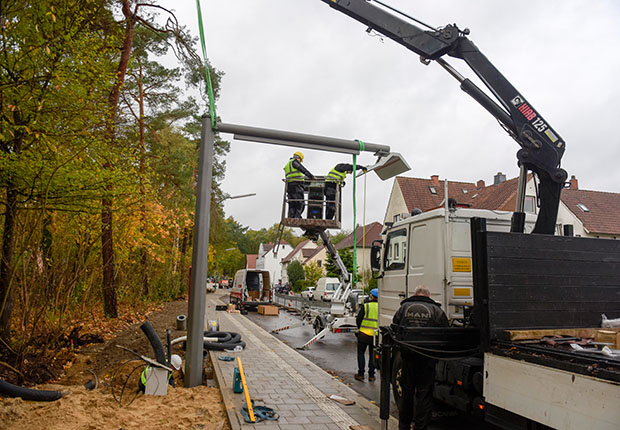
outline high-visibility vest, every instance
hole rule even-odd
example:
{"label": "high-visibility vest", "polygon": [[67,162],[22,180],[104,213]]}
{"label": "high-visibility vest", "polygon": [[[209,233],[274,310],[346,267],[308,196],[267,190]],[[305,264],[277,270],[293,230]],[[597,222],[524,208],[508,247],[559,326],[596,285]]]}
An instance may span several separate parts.
{"label": "high-visibility vest", "polygon": [[[151,366],[147,365],[141,374],[140,380],[141,378],[141,383],[145,386],[146,386],[147,380],[147,374],[149,373],[150,367]],[[171,372],[167,372],[169,373],[168,377],[169,381],[172,377],[172,373]]]}
{"label": "high-visibility vest", "polygon": [[326,181],[333,182],[342,182],[345,180],[346,176],[346,172],[342,172],[338,171],[334,167],[328,174],[326,180]]}
{"label": "high-visibility vest", "polygon": [[294,158],[291,158],[285,166],[284,169],[285,174],[285,178],[290,181],[296,181],[303,180],[303,179],[305,175],[301,172],[295,168],[294,169],[293,164]]}
{"label": "high-visibility vest", "polygon": [[374,336],[378,330],[378,302],[372,301],[364,304],[364,310],[365,314],[360,327],[360,332],[361,332],[369,336]]}

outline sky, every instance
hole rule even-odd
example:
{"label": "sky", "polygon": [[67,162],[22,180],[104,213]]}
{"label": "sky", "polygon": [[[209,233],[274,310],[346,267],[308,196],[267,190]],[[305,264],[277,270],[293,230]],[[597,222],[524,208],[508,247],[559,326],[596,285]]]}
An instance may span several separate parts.
{"label": "sky", "polygon": [[[425,67],[416,55],[390,39],[367,34],[363,25],[318,0],[201,0],[208,57],[212,65],[224,73],[216,112],[223,122],[385,144],[402,154],[412,168],[402,176],[425,178],[438,174],[441,180],[491,183],[499,171],[511,178],[518,176],[517,144],[500,128],[496,120],[459,88],[459,83],[434,62]],[[597,0],[474,0],[465,2],[456,0],[383,0],[384,2],[436,28],[453,23],[472,32],[468,36],[567,143],[561,166],[579,180],[579,188],[620,193],[620,135],[614,127],[620,118],[617,102],[620,98],[620,2]],[[296,148],[231,140],[233,135],[221,134],[232,143],[222,188],[229,195],[256,193],[254,197],[225,201],[225,213],[255,230],[280,222],[283,192],[283,167]],[[394,179],[381,181],[374,173],[357,181],[357,224],[383,220]],[[352,162],[351,155],[303,149],[305,166],[315,175],[326,175],[337,162]],[[189,0],[163,0],[159,3],[174,10],[179,20],[196,38],[199,34],[195,1]],[[343,229],[353,228],[352,180],[349,175],[343,199]],[[460,73],[478,83],[473,72],[462,60],[444,57]],[[371,165],[377,159],[368,151],[358,156],[358,164]]]}

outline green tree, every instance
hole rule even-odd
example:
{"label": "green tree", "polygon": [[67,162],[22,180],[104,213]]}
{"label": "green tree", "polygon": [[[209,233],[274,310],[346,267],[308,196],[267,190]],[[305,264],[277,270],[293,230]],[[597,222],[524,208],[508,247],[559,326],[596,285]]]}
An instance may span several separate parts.
{"label": "green tree", "polygon": [[293,291],[298,292],[301,290],[301,283],[305,278],[304,269],[302,265],[299,261],[295,260],[288,265],[287,270],[288,279]]}
{"label": "green tree", "polygon": [[[338,251],[339,255],[345,267],[349,273],[353,273],[353,254],[350,248],[343,248]],[[327,276],[334,277],[340,277],[340,271],[329,254],[328,253],[326,261],[325,268]]]}
{"label": "green tree", "polygon": [[304,275],[306,280],[310,286],[315,285],[320,278],[324,276],[324,272],[323,267],[319,266],[317,262],[311,262],[304,265]]}

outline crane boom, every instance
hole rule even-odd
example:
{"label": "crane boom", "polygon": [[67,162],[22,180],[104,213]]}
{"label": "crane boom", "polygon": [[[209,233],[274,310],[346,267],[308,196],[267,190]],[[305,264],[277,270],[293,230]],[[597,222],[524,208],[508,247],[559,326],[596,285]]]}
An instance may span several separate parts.
{"label": "crane boom", "polygon": [[[365,25],[371,30],[375,30],[421,56],[423,62],[436,61],[460,82],[462,90],[471,96],[499,121],[503,127],[517,142],[521,147],[517,153],[518,162],[522,169],[522,177],[529,171],[536,173],[539,179],[540,209],[533,233],[554,234],[555,230],[561,191],[567,178],[567,173],[559,166],[565,149],[565,142],[550,125],[467,37],[469,30],[460,30],[454,23],[438,29],[424,30],[413,24],[376,5],[370,0],[321,0],[336,10],[347,15]],[[463,60],[489,89],[498,102],[494,100],[467,78],[463,77],[442,58],[446,55]],[[513,220],[513,231],[523,231],[523,226],[514,219],[523,219],[523,207],[516,210]],[[523,195],[517,200],[523,202]],[[525,193],[524,189],[518,191]]]}

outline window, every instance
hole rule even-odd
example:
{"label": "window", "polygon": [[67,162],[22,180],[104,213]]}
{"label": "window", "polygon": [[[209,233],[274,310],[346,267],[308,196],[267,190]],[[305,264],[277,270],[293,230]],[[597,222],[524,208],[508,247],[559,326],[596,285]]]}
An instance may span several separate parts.
{"label": "window", "polygon": [[429,188],[428,186],[429,190],[431,193],[432,194],[436,195],[437,193],[436,188],[433,186],[429,186]]}
{"label": "window", "polygon": [[588,212],[590,211],[588,207],[584,204],[583,203],[579,203],[578,202],[577,207],[580,209],[584,212]]}
{"label": "window", "polygon": [[393,216],[393,222],[395,223],[401,220],[401,215],[399,214],[397,214]]}
{"label": "window", "polygon": [[527,213],[535,213],[535,197],[533,196],[526,196],[525,198],[524,207],[524,211]]}
{"label": "window", "polygon": [[464,188],[462,188],[462,190],[463,194],[467,194],[468,192],[468,190]]}
{"label": "window", "polygon": [[386,242],[386,252],[384,264],[385,270],[397,270],[405,268],[406,254],[406,244],[407,236],[406,229],[401,229],[389,233]]}
{"label": "window", "polygon": [[317,260],[317,263],[319,267],[322,267],[322,260]]}

